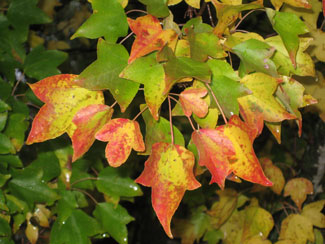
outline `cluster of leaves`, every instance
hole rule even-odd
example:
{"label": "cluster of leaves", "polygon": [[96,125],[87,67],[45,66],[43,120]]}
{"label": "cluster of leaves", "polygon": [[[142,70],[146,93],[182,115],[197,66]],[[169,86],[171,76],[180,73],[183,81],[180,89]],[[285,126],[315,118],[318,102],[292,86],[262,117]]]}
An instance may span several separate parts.
{"label": "cluster of leaves", "polygon": [[[286,120],[296,122],[299,136],[302,134],[302,116],[299,109],[319,102],[316,108],[324,120],[324,80],[320,72],[315,70],[315,62],[324,61],[323,32],[316,24],[322,9],[320,1],[273,0],[271,5],[263,5],[263,1],[244,3],[240,0],[207,1],[185,0],[190,12],[196,16],[180,26],[173,21],[173,5],[184,4],[177,0],[138,0],[146,10],[132,9],[133,3],[126,0],[90,0],[93,12],[71,38],[97,39],[97,59],[79,74],[59,74],[57,67],[68,57],[64,52],[45,49],[41,44],[25,54],[30,25],[48,23],[51,19],[37,7],[37,0],[13,0],[2,5],[4,13],[0,15],[1,45],[0,71],[4,74],[0,80],[0,210],[0,241],[13,244],[12,235],[24,231],[30,243],[36,243],[44,231],[50,232],[49,243],[89,243],[91,238],[111,237],[119,243],[128,243],[127,224],[134,219],[120,203],[125,200],[132,201],[143,192],[138,184],[152,188],[152,206],[166,234],[171,238],[180,237],[185,244],[203,240],[209,243],[272,243],[267,239],[274,226],[273,216],[287,206],[272,204],[260,207],[257,199],[224,187],[227,180],[237,182],[243,180],[258,184],[253,188],[252,192],[266,192],[284,198],[290,195],[296,207],[289,203],[290,211],[282,221],[275,243],[323,243],[321,228],[325,228],[325,217],[321,212],[325,204],[325,199],[303,205],[307,194],[313,194],[312,182],[304,178],[293,178],[286,182],[281,170],[268,159],[258,159],[252,143],[262,133],[264,124],[281,144],[281,123]],[[207,177],[221,188],[217,193],[218,200],[209,207],[192,205],[190,219],[176,218],[171,230],[171,221],[187,190],[200,190]],[[276,34],[265,38],[257,33],[237,29],[247,16],[261,10]],[[27,76],[30,89],[24,100],[40,106],[25,142],[25,133],[29,126],[30,109],[15,94],[20,83],[26,84]],[[126,165],[132,149],[147,158],[142,172],[134,182]],[[26,167],[16,154],[23,146],[45,141],[55,139],[35,147],[38,153]],[[105,156],[109,167],[101,163],[101,152],[86,154],[96,140],[106,142]],[[146,104],[140,104],[138,115],[130,119],[126,112],[136,97],[143,97]],[[182,132],[172,123],[184,117],[193,130]],[[303,76],[317,77],[318,83],[302,85]],[[71,138],[72,147],[56,138],[65,133]],[[108,91],[115,101],[109,106],[104,92]],[[130,51],[123,44],[135,35]],[[209,14],[211,25],[204,22],[202,16],[205,12]],[[135,12],[141,15],[131,18],[126,15]],[[141,115],[145,123],[145,130],[140,125]],[[51,1],[52,10],[58,1]],[[165,109],[169,119],[162,117]],[[214,15],[218,21],[214,25]],[[87,197],[94,203],[89,204]],[[33,79],[40,80],[32,84]]]}

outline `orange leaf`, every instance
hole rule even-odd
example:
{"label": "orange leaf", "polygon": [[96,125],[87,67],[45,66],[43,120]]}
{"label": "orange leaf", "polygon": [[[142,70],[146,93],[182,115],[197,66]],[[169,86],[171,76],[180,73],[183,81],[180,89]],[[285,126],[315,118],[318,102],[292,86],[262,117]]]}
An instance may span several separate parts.
{"label": "orange leaf", "polygon": [[305,178],[294,178],[287,182],[284,189],[284,195],[285,197],[290,195],[292,200],[293,200],[299,209],[300,210],[303,203],[306,199],[307,198],[307,194],[313,194],[313,187],[312,182]]}
{"label": "orange leaf", "polygon": [[152,52],[158,50],[162,49],[167,42],[171,43],[177,40],[177,33],[171,29],[163,30],[158,19],[150,14],[145,16],[139,17],[135,20],[128,18],[127,20],[131,29],[137,36],[132,46],[130,55],[128,63],[130,63],[136,59]]}
{"label": "orange leaf", "polygon": [[77,127],[77,128],[73,133],[71,137],[74,152],[72,160],[73,162],[77,159],[81,157],[85,152],[87,152],[95,140],[95,135],[98,130],[105,124],[109,121],[112,115],[114,110],[107,106],[102,104],[94,105],[90,105],[78,111],[74,117],[72,121]]}
{"label": "orange leaf", "polygon": [[193,190],[200,187],[200,183],[195,179],[193,172],[193,168],[195,160],[193,153],[184,148],[184,147],[163,142],[155,143],[152,147],[152,153],[145,163],[145,167],[143,172],[136,180],[136,182],[148,187],[152,187],[152,204],[157,216],[167,235],[171,238],[173,237],[170,228],[171,219],[179,205],[182,198],[186,190]]}
{"label": "orange leaf", "polygon": [[[35,117],[32,126],[31,130],[27,139],[26,144],[31,144],[36,142],[40,142],[55,138],[66,132],[72,139],[74,149],[78,149],[74,154],[74,161],[89,149],[93,141],[91,138],[93,137],[97,127],[92,128],[91,131],[86,132],[90,127],[84,127],[83,123],[79,124],[75,123],[83,113],[90,113],[89,116],[96,115],[87,110],[93,108],[88,105],[99,106],[104,106],[104,99],[102,91],[90,91],[77,85],[74,81],[77,76],[70,74],[52,76],[30,85],[31,88],[38,98],[45,103]],[[90,142],[79,144],[83,139],[78,137],[85,133],[89,133],[87,139]],[[100,118],[98,118],[98,123],[100,124]],[[74,122],[75,115],[77,117]],[[87,118],[91,120],[93,118]]]}
{"label": "orange leaf", "polygon": [[231,172],[245,180],[267,186],[271,186],[272,182],[268,180],[265,176],[253,149],[253,143],[255,136],[251,129],[235,115],[229,120],[228,124],[217,127],[215,130],[211,129],[203,129],[193,132],[192,139],[198,149],[200,157],[199,164],[207,167],[212,175],[212,178],[210,183],[215,182],[223,189],[225,179]]}
{"label": "orange leaf", "polygon": [[110,166],[114,167],[118,167],[126,161],[130,153],[132,148],[137,151],[144,151],[145,147],[140,129],[138,122],[122,118],[119,118],[111,120],[100,129],[95,136],[97,140],[104,141],[108,141],[108,143],[105,151],[106,157]]}
{"label": "orange leaf", "polygon": [[204,88],[186,88],[180,95],[180,102],[183,108],[184,114],[188,117],[192,116],[192,112],[199,117],[202,118],[206,116],[208,112],[208,104],[201,98],[207,95],[207,90]]}

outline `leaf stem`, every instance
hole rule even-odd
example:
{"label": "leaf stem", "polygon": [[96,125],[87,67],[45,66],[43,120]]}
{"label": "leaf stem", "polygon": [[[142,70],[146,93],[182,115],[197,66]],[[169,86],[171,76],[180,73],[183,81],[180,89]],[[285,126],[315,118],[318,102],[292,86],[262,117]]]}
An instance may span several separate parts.
{"label": "leaf stem", "polygon": [[207,6],[207,2],[204,1],[197,15],[197,17],[199,16],[203,16],[202,15],[205,10]]}
{"label": "leaf stem", "polygon": [[211,12],[210,6],[211,5],[207,4],[208,14],[209,12],[209,18],[212,26],[215,27],[215,24],[214,24]]}
{"label": "leaf stem", "polygon": [[135,121],[144,111],[148,109],[148,106],[145,106],[133,119],[132,121]]}
{"label": "leaf stem", "polygon": [[121,44],[125,41],[131,36],[135,33],[131,31],[130,33],[119,42],[119,44]]}
{"label": "leaf stem", "polygon": [[127,15],[133,12],[137,12],[146,14],[147,15],[148,14],[147,11],[142,10],[138,9],[132,9],[128,11],[125,13]]}
{"label": "leaf stem", "polygon": [[209,90],[210,90],[211,94],[213,97],[213,98],[217,105],[219,110],[222,115],[224,121],[227,125],[228,122],[224,113],[214,93],[212,89],[208,83],[205,83]]}
{"label": "leaf stem", "polygon": [[113,108],[117,103],[117,101],[116,101],[110,106],[108,107]]}
{"label": "leaf stem", "polygon": [[173,129],[172,118],[172,114],[171,105],[170,96],[168,96],[169,113],[170,131],[171,129],[171,143],[174,144],[174,136]]}
{"label": "leaf stem", "polygon": [[[180,94],[174,93],[169,93],[169,95],[180,96]],[[177,101],[177,100],[176,99],[176,101]]]}
{"label": "leaf stem", "polygon": [[242,17],[239,21],[234,28],[234,30],[235,32],[238,27],[243,21],[246,17],[255,11],[256,11],[256,9],[252,9],[254,10],[251,10]]}
{"label": "leaf stem", "polygon": [[71,183],[70,182],[70,186],[72,186],[78,183],[89,180],[98,180],[98,178],[94,177],[87,177],[85,178],[79,179]]}
{"label": "leaf stem", "polygon": [[71,190],[78,191],[86,195],[97,205],[98,203],[96,199],[89,193],[86,191],[82,190],[78,188],[71,188]]}

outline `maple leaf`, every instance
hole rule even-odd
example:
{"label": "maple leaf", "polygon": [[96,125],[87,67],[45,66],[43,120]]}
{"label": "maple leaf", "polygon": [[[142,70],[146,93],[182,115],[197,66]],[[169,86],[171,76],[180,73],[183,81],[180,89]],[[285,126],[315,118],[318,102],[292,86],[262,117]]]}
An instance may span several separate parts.
{"label": "maple leaf", "polygon": [[325,200],[318,200],[320,201],[313,202],[306,205],[304,207],[301,214],[310,220],[313,225],[319,228],[325,228],[325,215],[321,213],[325,205]]}
{"label": "maple leaf", "polygon": [[290,180],[289,180],[285,186],[284,191],[284,195],[285,197],[290,195],[292,200],[294,201],[300,211],[303,203],[306,199],[307,198],[307,194],[313,194],[313,187],[312,182],[305,178],[295,178]]}
{"label": "maple leaf", "polygon": [[218,17],[218,22],[215,28],[214,27],[214,32],[217,36],[221,37],[227,28],[228,27],[234,23],[239,18],[240,14],[241,11],[254,9],[261,8],[262,4],[258,1],[252,2],[252,3],[235,5],[228,2],[229,3],[222,3],[216,0],[211,0],[216,9],[217,19]]}
{"label": "maple leaf", "polygon": [[163,65],[156,62],[156,52],[145,57],[140,57],[130,64],[124,69],[120,75],[120,77],[128,79],[134,81],[138,83],[144,84],[144,92],[145,100],[153,117],[157,120],[159,119],[159,110],[161,105],[168,95],[163,92],[166,90],[165,81],[165,75]]}
{"label": "maple leaf", "polygon": [[159,143],[155,143],[152,147],[152,152],[145,164],[144,170],[136,180],[136,182],[148,187],[152,187],[152,204],[157,216],[167,235],[171,238],[173,237],[170,228],[171,219],[179,205],[181,200],[184,196],[185,190],[193,190],[200,187],[200,183],[195,179],[193,172],[194,160],[194,154],[183,147],[163,142]]}
{"label": "maple leaf", "polygon": [[274,11],[273,9],[267,8],[266,11],[269,19],[273,26],[273,29],[280,35],[287,50],[292,63],[295,69],[296,67],[296,55],[298,50],[299,44],[299,35],[307,33],[309,31],[306,25],[298,16],[293,13],[282,12]]}
{"label": "maple leaf", "polygon": [[[195,8],[199,9],[200,7],[200,0],[185,0],[186,3],[190,6],[194,8]],[[181,2],[183,0],[168,0],[168,5],[175,5]]]}
{"label": "maple leaf", "polygon": [[118,167],[126,161],[129,156],[132,148],[135,150],[140,152],[145,150],[145,147],[140,129],[138,122],[122,118],[117,118],[110,121],[101,128],[96,134],[96,139],[102,141],[109,142],[106,147],[105,151],[105,155],[110,166],[114,167]]}
{"label": "maple leaf", "polygon": [[127,51],[123,45],[117,44],[111,44],[107,42],[102,39],[99,39],[97,47],[98,59],[91,64],[81,73],[76,81],[79,85],[88,89],[95,90],[99,90],[108,89],[119,104],[122,112],[124,112],[135,96],[138,91],[139,84],[129,80],[125,79],[119,77],[120,72],[127,66],[129,56]]}
{"label": "maple leaf", "polygon": [[[45,103],[35,117],[33,121],[31,130],[27,139],[26,144],[31,144],[36,142],[40,142],[55,138],[67,132],[70,137],[73,138],[73,147],[77,150],[74,154],[74,159],[76,159],[89,149],[92,143],[91,142],[96,129],[96,123],[100,126],[102,119],[106,119],[111,116],[105,113],[98,116],[97,112],[106,110],[107,108],[94,106],[97,105],[95,104],[104,106],[104,99],[102,91],[90,91],[77,85],[74,81],[77,77],[77,75],[65,74],[63,75],[58,75],[46,78],[36,83],[29,85],[38,98]],[[88,118],[88,122],[95,123],[90,125],[85,125],[84,119],[84,114],[95,117]],[[89,136],[86,140],[91,140],[87,143],[83,143],[84,133],[85,133]]]}
{"label": "maple leaf", "polygon": [[98,130],[105,124],[109,121],[114,111],[113,109],[108,106],[102,104],[94,105],[90,105],[86,107],[79,110],[73,118],[72,122],[75,124],[76,128],[71,136],[72,143],[74,152],[72,160],[73,162],[77,159],[81,157],[91,146],[95,140],[95,135]]}
{"label": "maple leaf", "polygon": [[158,19],[150,14],[145,16],[139,17],[135,20],[128,18],[127,20],[131,29],[137,36],[132,46],[128,63],[132,62],[136,59],[152,52],[158,50],[162,49],[166,43],[171,43],[177,40],[177,33],[173,30],[167,29],[169,30],[163,30]]}
{"label": "maple leaf", "polygon": [[165,17],[169,15],[169,10],[167,4],[168,0],[139,0],[139,1],[147,6],[147,11],[151,14],[157,17]]}
{"label": "maple leaf", "polygon": [[[251,93],[252,92],[239,82],[239,78],[235,72],[230,65],[226,62],[219,60],[210,60],[207,62],[212,72],[212,77],[211,88],[219,103],[223,111],[229,119],[234,114],[239,115],[239,105],[237,99],[239,97],[241,97]],[[211,107],[217,107],[213,98],[210,99],[214,102]]]}
{"label": "maple leaf", "polygon": [[208,112],[208,104],[201,98],[207,95],[208,91],[204,88],[188,88],[181,92],[179,98],[179,99],[184,111],[185,115],[189,118],[191,116],[192,112],[198,116],[199,118],[205,117]]}
{"label": "maple leaf", "polygon": [[239,97],[238,100],[240,108],[240,113],[243,117],[246,122],[250,127],[255,129],[255,134],[256,136],[260,134],[263,128],[263,124],[264,120],[270,122],[280,122],[286,119],[294,119],[297,117],[287,112],[279,103],[278,103],[273,95],[277,88],[278,82],[275,78],[265,74],[261,73],[256,73],[245,76],[240,82],[253,92],[251,93],[253,94],[242,97]]}
{"label": "maple leaf", "polygon": [[[277,11],[279,11],[279,10],[283,4],[284,3],[288,4],[295,7],[302,8],[311,8],[312,6],[309,2],[308,0],[271,0],[272,5],[274,6]],[[284,7],[287,6],[286,4]],[[284,8],[280,9],[283,10],[283,9]]]}
{"label": "maple leaf", "polygon": [[309,95],[304,95],[305,87],[297,81],[292,78],[287,77],[283,77],[283,81],[279,86],[276,92],[276,95],[280,100],[286,108],[289,111],[297,116],[296,120],[298,125],[299,131],[299,136],[301,136],[302,130],[302,116],[298,108],[301,108],[312,104],[316,104],[317,102],[318,101],[311,96]]}
{"label": "maple leaf", "polygon": [[240,178],[256,183],[267,186],[271,186],[272,184],[265,176],[256,156],[252,145],[255,138],[254,132],[234,114],[226,125],[220,126],[215,129],[202,129],[193,132],[192,139],[198,150],[200,155],[199,164],[207,167],[212,175],[211,183],[216,182],[222,189],[224,186],[224,182],[227,176],[232,172]]}

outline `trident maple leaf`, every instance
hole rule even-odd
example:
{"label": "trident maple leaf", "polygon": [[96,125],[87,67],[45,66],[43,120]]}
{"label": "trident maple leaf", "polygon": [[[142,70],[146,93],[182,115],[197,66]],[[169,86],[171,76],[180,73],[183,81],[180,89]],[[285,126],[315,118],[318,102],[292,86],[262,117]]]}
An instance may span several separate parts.
{"label": "trident maple leaf", "polygon": [[[26,142],[28,145],[36,142],[40,142],[55,138],[66,132],[72,139],[74,149],[78,148],[73,157],[76,159],[88,150],[93,141],[91,139],[96,131],[96,127],[80,125],[84,122],[78,122],[83,116],[84,113],[88,113],[88,116],[95,116],[96,112],[92,113],[93,107],[88,105],[100,105],[104,106],[104,99],[102,91],[90,91],[84,88],[79,87],[73,80],[78,76],[70,74],[62,74],[49,77],[33,84],[29,85],[38,98],[45,103],[35,117],[33,122],[32,127]],[[103,116],[94,120],[90,119],[96,124],[100,125],[102,119],[107,119],[105,112],[104,112]],[[78,136],[88,134],[87,140],[90,142],[79,144],[84,140]],[[102,111],[107,111],[101,107]]]}
{"label": "trident maple leaf", "polygon": [[152,153],[145,163],[145,168],[141,175],[136,180],[136,182],[148,187],[152,187],[152,204],[157,216],[167,235],[171,238],[173,237],[170,228],[171,219],[179,205],[182,198],[186,190],[193,190],[200,187],[200,183],[195,179],[193,172],[194,160],[194,154],[183,147],[163,142],[153,144],[152,149]]}
{"label": "trident maple leaf", "polygon": [[128,22],[131,29],[137,36],[132,46],[130,55],[128,63],[130,63],[137,58],[148,54],[153,51],[162,49],[167,42],[171,43],[177,40],[177,33],[171,29],[163,30],[158,19],[151,15],[145,15],[147,16],[140,17],[135,20],[128,18]]}
{"label": "trident maple leaf", "polygon": [[212,175],[211,183],[216,182],[222,189],[224,186],[224,182],[226,178],[231,172],[245,180],[267,186],[271,186],[273,184],[265,176],[256,156],[252,145],[255,138],[254,132],[243,122],[234,114],[226,125],[220,126],[215,129],[201,129],[192,133],[192,140],[198,149],[200,157],[199,160],[199,165],[207,167]]}
{"label": "trident maple leaf", "polygon": [[113,167],[118,167],[126,161],[130,153],[132,148],[137,151],[141,152],[145,150],[145,146],[138,122],[122,118],[119,118],[111,120],[100,129],[95,136],[97,140],[104,141],[108,141],[108,143],[105,152],[108,163]]}
{"label": "trident maple leaf", "polygon": [[200,118],[205,117],[208,112],[208,104],[201,98],[207,95],[207,90],[204,88],[188,88],[181,92],[180,97],[179,99],[183,109],[184,113],[187,117],[191,116],[192,112]]}

